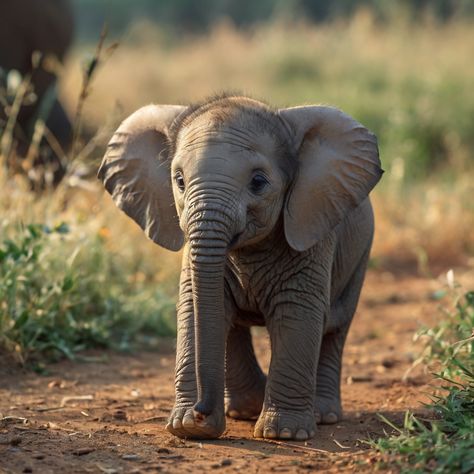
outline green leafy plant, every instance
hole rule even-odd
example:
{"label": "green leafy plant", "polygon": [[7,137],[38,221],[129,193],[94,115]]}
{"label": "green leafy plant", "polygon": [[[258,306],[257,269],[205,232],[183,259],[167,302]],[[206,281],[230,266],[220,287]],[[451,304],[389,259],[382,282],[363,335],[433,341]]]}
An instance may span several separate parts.
{"label": "green leafy plant", "polygon": [[[423,362],[433,368],[441,371],[439,376],[443,378],[463,377],[466,373],[462,368],[464,364],[474,364],[474,291],[462,293],[456,285],[452,282],[451,295],[453,301],[452,310],[440,306],[443,317],[435,327],[424,327],[415,335],[414,340],[425,339],[424,349],[414,364]],[[449,279],[453,278],[452,273],[448,271]],[[445,290],[440,296],[446,293]]]}
{"label": "green leafy plant", "polygon": [[123,272],[121,259],[107,251],[100,236],[78,236],[65,223],[52,227],[34,224],[16,227],[10,231],[11,236],[0,243],[0,346],[15,354],[21,363],[40,358],[54,359],[60,356],[72,358],[77,351],[93,347],[116,347],[125,349],[142,334],[157,335],[174,335],[174,303],[160,292],[134,285],[122,279]]}
{"label": "green leafy plant", "polygon": [[452,291],[454,302],[452,311],[443,310],[444,318],[436,327],[422,329],[417,336],[427,337],[426,347],[419,360],[441,369],[435,375],[436,379],[443,382],[441,394],[434,394],[430,406],[434,419],[422,419],[409,412],[406,413],[403,428],[398,427],[384,417],[380,417],[397,433],[392,437],[382,438],[370,444],[387,456],[386,463],[397,464],[402,472],[417,473],[432,472],[437,474],[448,473],[470,473],[474,471],[474,336],[474,292],[461,293],[453,286]]}

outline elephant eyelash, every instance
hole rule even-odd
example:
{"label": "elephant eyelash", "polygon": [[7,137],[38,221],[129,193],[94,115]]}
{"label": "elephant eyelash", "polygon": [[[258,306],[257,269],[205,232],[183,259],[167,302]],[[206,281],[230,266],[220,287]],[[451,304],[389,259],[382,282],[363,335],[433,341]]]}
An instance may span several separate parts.
{"label": "elephant eyelash", "polygon": [[184,177],[181,170],[177,170],[174,175],[174,180],[176,184],[176,185],[181,192],[184,192],[185,188],[185,184]]}

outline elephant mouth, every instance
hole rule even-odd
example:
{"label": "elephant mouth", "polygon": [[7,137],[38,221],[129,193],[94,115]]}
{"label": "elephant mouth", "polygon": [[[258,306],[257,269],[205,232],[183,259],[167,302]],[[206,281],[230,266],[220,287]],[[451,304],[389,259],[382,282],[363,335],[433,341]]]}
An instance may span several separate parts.
{"label": "elephant mouth", "polygon": [[243,232],[238,232],[240,233],[235,234],[231,240],[228,245],[228,250],[231,250],[236,247],[241,236],[242,236]]}

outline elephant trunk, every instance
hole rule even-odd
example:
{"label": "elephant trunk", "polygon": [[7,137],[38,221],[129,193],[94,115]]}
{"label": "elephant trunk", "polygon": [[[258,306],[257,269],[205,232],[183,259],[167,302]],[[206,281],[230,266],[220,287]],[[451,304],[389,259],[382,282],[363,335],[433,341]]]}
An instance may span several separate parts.
{"label": "elephant trunk", "polygon": [[224,367],[226,336],[226,326],[224,306],[224,272],[228,245],[232,236],[231,226],[227,216],[208,209],[199,213],[199,218],[197,225],[188,227],[188,234],[190,246],[190,252],[195,319],[196,369],[198,399],[194,408],[197,416],[207,416],[211,414],[219,403],[223,403],[224,393]]}

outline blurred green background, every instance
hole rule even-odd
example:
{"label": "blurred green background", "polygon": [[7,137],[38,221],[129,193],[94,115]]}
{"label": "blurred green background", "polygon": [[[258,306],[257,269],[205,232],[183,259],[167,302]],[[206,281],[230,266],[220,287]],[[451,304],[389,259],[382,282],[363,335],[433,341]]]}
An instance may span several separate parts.
{"label": "blurred green background", "polygon": [[198,2],[191,0],[134,0],[132,5],[129,0],[73,0],[78,20],[78,37],[80,41],[87,41],[100,29],[104,19],[108,22],[111,34],[119,35],[125,31],[131,22],[146,19],[153,21],[170,33],[195,32],[203,33],[209,30],[215,22],[228,17],[237,27],[248,27],[283,16],[292,19],[303,19],[309,22],[318,23],[350,18],[360,8],[370,9],[379,23],[387,23],[402,15],[415,22],[427,14],[442,22],[474,15],[474,3],[469,0],[286,0],[203,0]]}

